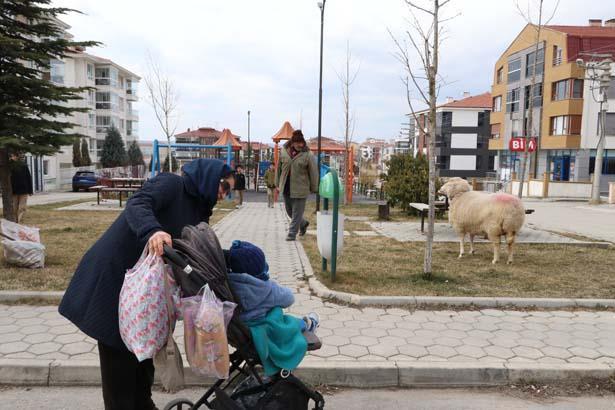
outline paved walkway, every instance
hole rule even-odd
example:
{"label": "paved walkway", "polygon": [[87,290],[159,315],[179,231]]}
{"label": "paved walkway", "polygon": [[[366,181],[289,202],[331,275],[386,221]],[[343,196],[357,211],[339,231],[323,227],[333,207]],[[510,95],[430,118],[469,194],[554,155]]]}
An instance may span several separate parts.
{"label": "paved walkway", "polygon": [[[61,202],[96,198],[96,194],[88,192],[46,192],[44,193],[38,193],[28,198],[28,205],[32,206],[35,205],[42,205]],[[0,208],[2,208],[2,201],[0,197]]]}
{"label": "paved walkway", "polygon": [[[425,241],[425,236],[420,230],[421,222],[369,222],[369,224],[377,233],[401,242],[420,242]],[[583,241],[560,235],[542,230],[530,225],[526,224],[516,237],[516,243],[551,244],[566,244],[591,245],[596,243],[588,241]],[[451,224],[437,222],[434,226],[434,242],[453,242],[457,243],[459,239]],[[488,241],[482,237],[477,236],[474,241],[479,243]],[[465,241],[469,241],[468,236]]]}
{"label": "paved walkway", "polygon": [[[302,315],[313,310],[320,314],[322,322],[319,334],[323,340],[323,348],[310,354],[304,362],[362,362],[375,361],[401,364],[415,362],[431,363],[436,362],[492,363],[497,364],[518,362],[559,364],[574,363],[594,363],[615,367],[615,314],[611,312],[567,311],[531,312],[492,310],[470,311],[412,311],[401,309],[354,308],[331,303],[312,296],[304,280],[300,244],[284,241],[287,220],[281,208],[270,209],[263,203],[250,203],[232,213],[216,226],[222,245],[228,247],[233,239],[249,240],[263,247],[267,255],[273,278],[294,291],[297,302],[290,309],[291,313]],[[58,315],[55,307],[0,306],[0,358],[79,359],[96,362],[95,342],[78,331],[74,326]],[[181,325],[177,334],[181,347]]]}

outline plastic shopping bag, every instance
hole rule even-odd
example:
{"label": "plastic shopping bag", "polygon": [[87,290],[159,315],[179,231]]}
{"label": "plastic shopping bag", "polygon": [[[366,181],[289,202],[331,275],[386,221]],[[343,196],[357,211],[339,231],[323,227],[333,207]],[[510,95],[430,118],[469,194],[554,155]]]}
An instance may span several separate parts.
{"label": "plastic shopping bag", "polygon": [[45,246],[39,243],[27,241],[15,241],[3,239],[2,243],[5,259],[8,264],[28,268],[44,268],[45,258]]}
{"label": "plastic shopping bag", "polygon": [[6,237],[15,241],[26,241],[31,242],[40,243],[40,236],[38,228],[30,227],[12,222],[5,219],[0,219],[0,232]]}
{"label": "plastic shopping bag", "polygon": [[122,339],[130,351],[134,353],[139,361],[152,358],[166,343],[170,329],[164,281],[167,273],[165,265],[161,257],[148,254],[146,249],[135,266],[126,273],[120,294],[119,303],[119,324],[120,334]]}
{"label": "plastic shopping bag", "polygon": [[[207,284],[202,295],[191,298],[182,299],[182,306],[184,317],[186,353],[190,365],[195,372],[205,376],[212,376],[222,379],[228,378],[229,366],[229,354],[224,311],[225,304],[218,299]],[[229,321],[235,305],[227,302],[227,317]]]}

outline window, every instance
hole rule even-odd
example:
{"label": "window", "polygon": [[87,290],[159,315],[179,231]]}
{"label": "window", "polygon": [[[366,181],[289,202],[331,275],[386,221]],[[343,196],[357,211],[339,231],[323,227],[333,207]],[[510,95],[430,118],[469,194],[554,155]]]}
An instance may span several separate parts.
{"label": "window", "polygon": [[521,60],[522,59],[518,58],[513,60],[508,63],[508,77],[507,79],[508,83],[515,82],[520,80],[521,70]]}
{"label": "window", "polygon": [[89,113],[88,116],[88,127],[90,128],[94,128],[96,124],[96,115],[93,113]]}
{"label": "window", "polygon": [[498,124],[491,124],[491,138],[494,139],[499,139],[500,137],[500,130],[501,124],[497,123]]}
{"label": "window", "polygon": [[[542,83],[534,84],[534,91],[533,89],[534,99],[532,104],[534,108],[542,106]],[[530,97],[529,99],[530,90],[530,86],[526,86],[524,92],[525,90],[524,97],[524,106],[526,110],[529,109],[529,105]]]}
{"label": "window", "polygon": [[492,111],[495,112],[501,112],[502,97],[501,96],[497,96],[493,98]]}
{"label": "window", "polygon": [[583,98],[583,90],[584,80],[582,79],[572,79],[572,97],[570,98],[576,99]]}
{"label": "window", "polygon": [[554,44],[553,49],[553,66],[559,66],[562,62],[563,49],[560,47]]}
{"label": "window", "polygon": [[489,155],[488,164],[488,171],[494,171],[495,169],[495,155]]}
{"label": "window", "polygon": [[531,77],[533,68],[535,65],[535,75],[542,75],[544,71],[544,49],[539,49],[537,53],[537,59],[534,58],[535,54],[536,53],[532,52],[526,55],[526,66],[525,77]]}
{"label": "window", "polygon": [[107,116],[96,116],[96,132],[99,133],[105,133],[112,123],[111,121],[111,117]]}
{"label": "window", "polygon": [[93,80],[94,78],[94,66],[91,64],[87,64],[87,69],[86,67],[87,73],[87,77],[89,80]]}
{"label": "window", "polygon": [[49,160],[43,160],[43,174],[44,176],[48,176],[49,174]]}
{"label": "window", "polygon": [[518,112],[519,110],[520,89],[516,87],[516,89],[511,90],[507,93],[506,102],[506,112]]}
{"label": "window", "polygon": [[485,111],[480,111],[482,112],[478,112],[478,119],[477,123],[478,127],[483,127],[485,123],[485,119],[487,115]]}
{"label": "window", "polygon": [[94,90],[88,90],[88,105],[93,106],[95,105],[95,100],[96,94]]}
{"label": "window", "polygon": [[567,116],[559,116],[551,117],[550,122],[550,135],[556,136],[561,135],[580,135],[581,123],[581,115],[571,115]]}
{"label": "window", "polygon": [[521,121],[519,120],[512,120],[511,123],[511,137],[516,137],[520,135],[521,133]]}
{"label": "window", "polygon": [[[602,174],[605,175],[615,175],[615,150],[605,150],[603,155]],[[592,174],[594,173],[595,165],[595,159],[596,155],[595,151],[591,153],[589,168],[589,173]]]}
{"label": "window", "polygon": [[[607,111],[606,115],[605,128],[605,135],[610,136],[615,136],[615,113],[608,113]],[[602,116],[600,112],[598,115],[598,124],[597,129],[600,130],[601,128],[601,118]]]}
{"label": "window", "polygon": [[122,119],[120,121],[120,129],[123,131],[125,128],[125,121],[126,120]]}
{"label": "window", "polygon": [[584,83],[582,79],[567,79],[552,83],[552,100],[556,101],[573,98],[583,98],[583,85]]}
{"label": "window", "polygon": [[53,59],[50,62],[50,80],[55,83],[60,84],[64,84],[65,69],[64,62],[59,60]]}
{"label": "window", "polygon": [[444,127],[451,127],[452,125],[452,112],[446,111],[444,112],[442,112],[442,117],[441,126]]}
{"label": "window", "polygon": [[496,82],[497,84],[501,84],[503,80],[503,67],[499,67],[496,74]]}

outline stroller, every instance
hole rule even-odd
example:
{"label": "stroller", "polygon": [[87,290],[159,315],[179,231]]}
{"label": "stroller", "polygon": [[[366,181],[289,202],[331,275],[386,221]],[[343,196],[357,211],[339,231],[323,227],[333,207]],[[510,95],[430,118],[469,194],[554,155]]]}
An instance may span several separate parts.
{"label": "stroller", "polygon": [[[232,410],[246,410],[250,409],[267,410],[307,410],[311,399],[314,403],[314,410],[324,409],[324,399],[320,393],[301,381],[287,369],[269,378],[263,378],[257,370],[261,362],[253,344],[250,330],[239,318],[241,307],[227,281],[227,269],[224,254],[217,237],[209,225],[202,223],[196,226],[188,226],[183,229],[181,239],[174,240],[173,248],[165,246],[164,259],[172,268],[175,279],[182,291],[184,297],[196,295],[206,283],[221,301],[233,301],[238,305],[228,326],[227,331],[228,342],[235,350],[230,356],[229,378],[217,380],[197,402],[182,398],[173,400],[165,405],[164,410],[198,409],[204,406],[209,409]],[[322,343],[314,333],[305,333],[308,344],[308,351],[320,349]]]}

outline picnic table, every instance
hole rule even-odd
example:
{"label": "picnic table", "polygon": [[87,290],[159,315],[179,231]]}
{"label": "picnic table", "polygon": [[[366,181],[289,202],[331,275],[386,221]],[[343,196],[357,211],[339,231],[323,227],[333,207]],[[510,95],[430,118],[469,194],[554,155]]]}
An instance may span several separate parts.
{"label": "picnic table", "polygon": [[[429,209],[429,205],[424,203],[409,203],[410,207],[418,210],[421,214],[421,233],[424,233],[424,224],[425,218],[428,213]],[[436,211],[446,211],[448,208],[448,200],[443,201],[435,201],[434,206]]]}
{"label": "picnic table", "polygon": [[116,178],[109,178],[108,180],[112,185],[112,187],[121,187],[123,188],[136,186],[141,187],[145,181],[145,178],[120,177]]}
{"label": "picnic table", "polygon": [[89,188],[89,190],[97,192],[97,204],[100,205],[100,196],[101,192],[113,192],[119,194],[119,203],[120,209],[122,206],[122,193],[126,193],[127,197],[132,193],[136,192],[142,187],[138,186],[120,187],[114,187],[116,186],[111,187],[104,185],[97,185]]}

